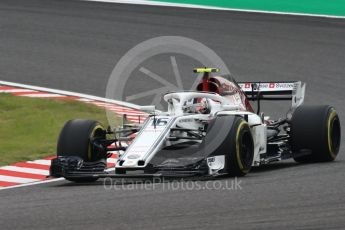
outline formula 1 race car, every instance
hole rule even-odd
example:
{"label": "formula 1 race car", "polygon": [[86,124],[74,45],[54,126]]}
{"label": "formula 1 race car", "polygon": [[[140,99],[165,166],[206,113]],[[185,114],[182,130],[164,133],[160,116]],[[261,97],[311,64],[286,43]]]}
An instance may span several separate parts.
{"label": "formula 1 race car", "polygon": [[[105,177],[124,178],[183,177],[218,176],[222,175],[239,176],[244,176],[250,171],[252,166],[258,166],[291,158],[301,163],[334,161],[340,149],[341,128],[339,118],[335,109],[330,106],[304,106],[305,83],[299,82],[250,82],[238,83],[230,77],[223,76],[211,76],[220,70],[212,68],[196,68],[194,72],[203,73],[203,78],[195,91],[167,93],[164,98],[169,107],[166,112],[155,111],[154,106],[142,108],[151,113],[143,124],[137,125],[125,123],[120,129],[106,129],[98,121],[76,119],[68,121],[63,128],[60,134],[57,146],[57,158],[53,159],[50,170],[50,175],[54,177],[64,177],[69,180],[78,182],[93,181]],[[261,100],[288,100],[292,102],[286,117],[275,120],[271,120],[260,111],[260,104]],[[113,151],[120,151],[115,168],[115,172],[107,170],[107,159]],[[257,105],[257,112],[253,110],[250,101],[255,101]],[[127,147],[123,144],[131,141]],[[136,138],[131,138],[136,132]]]}

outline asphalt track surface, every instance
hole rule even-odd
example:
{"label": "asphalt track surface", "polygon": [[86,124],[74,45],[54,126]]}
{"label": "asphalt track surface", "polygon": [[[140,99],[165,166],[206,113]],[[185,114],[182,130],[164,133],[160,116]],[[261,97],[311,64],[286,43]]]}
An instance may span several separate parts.
{"label": "asphalt track surface", "polygon": [[[109,75],[117,61],[131,48],[140,42],[156,36],[169,35],[185,36],[200,41],[217,52],[229,66],[232,72],[241,80],[280,80],[299,79],[308,83],[306,104],[332,104],[337,109],[341,120],[345,121],[344,93],[345,73],[345,20],[224,12],[156,7],[65,1],[25,1],[2,0],[0,6],[0,79],[14,82],[25,83],[103,96]],[[156,183],[153,189],[131,189],[130,184],[106,191],[102,183],[77,185],[65,181],[0,191],[0,223],[1,229],[193,229],[343,229],[345,225],[345,188],[344,184],[345,166],[344,138],[342,138],[342,148],[336,161],[331,163],[302,165],[290,161],[257,169],[241,180],[241,190],[193,189],[167,189],[167,183]],[[217,182],[224,186],[232,180],[224,178]],[[205,187],[209,182],[202,181],[198,184]],[[139,86],[146,83],[138,81]]]}

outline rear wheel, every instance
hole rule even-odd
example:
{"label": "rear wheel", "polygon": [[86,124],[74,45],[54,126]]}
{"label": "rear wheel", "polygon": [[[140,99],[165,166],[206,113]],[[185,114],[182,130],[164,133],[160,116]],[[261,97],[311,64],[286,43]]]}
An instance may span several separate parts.
{"label": "rear wheel", "polygon": [[[93,147],[92,141],[98,138],[101,139],[106,139],[106,134],[105,129],[98,121],[79,119],[67,121],[60,134],[57,147],[57,152],[58,156],[75,156],[79,157],[85,161],[83,162],[92,162],[101,160],[105,157],[103,152]],[[78,182],[89,182],[96,181],[98,178],[65,178],[68,180]]]}
{"label": "rear wheel", "polygon": [[[341,130],[340,121],[335,109],[330,106],[302,106],[297,108],[293,115],[291,122],[291,141],[292,149],[296,156],[294,158],[296,162],[304,163],[313,162],[322,162],[333,161],[336,157],[339,151],[341,139]],[[301,155],[302,152],[310,153],[306,155]]]}

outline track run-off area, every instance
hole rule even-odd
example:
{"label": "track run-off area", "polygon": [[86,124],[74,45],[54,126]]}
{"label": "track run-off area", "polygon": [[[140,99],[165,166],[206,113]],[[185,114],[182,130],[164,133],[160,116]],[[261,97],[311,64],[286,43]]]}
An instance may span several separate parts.
{"label": "track run-off area", "polygon": [[[197,40],[215,51],[225,62],[238,81],[273,81],[300,80],[307,83],[306,104],[331,104],[339,113],[341,122],[345,120],[344,93],[345,23],[343,19],[211,10],[175,7],[151,6],[63,0],[56,1],[36,0],[2,0],[0,4],[0,80],[70,91],[104,97],[108,79],[115,65],[127,51],[145,40],[160,36],[181,36]],[[105,186],[102,180],[94,184],[74,184],[63,180],[55,182],[0,191],[0,217],[1,229],[85,229],[163,229],[323,229],[327,228],[342,229],[345,224],[345,188],[344,184],[345,164],[344,137],[338,159],[332,163],[300,165],[292,161],[283,162],[256,169],[240,180],[241,189],[219,189],[208,187],[209,181],[196,182],[204,189],[186,189],[181,182],[173,188],[167,183],[157,183],[151,186],[133,188],[129,185]],[[159,62],[148,63],[151,69],[169,81],[171,69],[170,60],[162,58]],[[186,81],[193,77],[191,71],[193,67],[182,61],[176,60]],[[126,89],[130,94],[148,86],[145,78],[137,78],[134,86]],[[275,103],[265,105],[268,114],[282,110],[284,106]],[[223,178],[216,181],[224,188],[232,182],[235,178]]]}
{"label": "track run-off area", "polygon": [[[114,116],[118,116],[120,119],[125,113],[127,120],[136,124],[145,120],[148,114],[137,109],[138,106],[127,103],[120,102],[112,100],[108,100],[94,96],[45,88],[26,85],[8,82],[0,81],[0,94],[5,93],[20,97],[27,97],[50,100],[61,100],[78,101],[96,106],[111,112]],[[0,166],[0,190],[5,189],[10,189],[23,186],[29,186],[35,183],[43,182],[47,183],[54,179],[49,177],[49,170],[51,163],[51,159],[55,158],[56,156],[55,152],[50,152],[51,155],[42,159],[37,159],[30,161],[18,162],[10,165]],[[109,170],[114,167],[117,160],[118,151],[115,151],[107,161],[107,166]]]}

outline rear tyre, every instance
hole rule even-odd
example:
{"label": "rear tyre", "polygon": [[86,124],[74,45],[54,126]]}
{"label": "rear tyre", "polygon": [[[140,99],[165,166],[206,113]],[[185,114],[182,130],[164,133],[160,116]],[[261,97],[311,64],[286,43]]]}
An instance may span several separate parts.
{"label": "rear tyre", "polygon": [[[335,160],[340,148],[341,132],[340,120],[335,109],[330,106],[301,106],[297,108],[292,117],[291,124],[291,140],[292,150],[295,154],[294,160],[301,163],[320,162],[326,162]],[[297,156],[302,152],[307,152],[308,151],[311,153],[307,155]]]}
{"label": "rear tyre", "polygon": [[236,117],[230,132],[230,136],[229,151],[227,155],[228,160],[227,161],[227,168],[230,176],[244,176],[251,170],[254,154],[254,145],[253,138],[248,124],[243,118]]}
{"label": "rear tyre", "polygon": [[[71,120],[66,123],[61,132],[58,141],[57,148],[57,152],[58,156],[76,156],[82,158],[86,162],[91,162],[95,161],[100,160],[104,157],[102,153],[94,149],[91,141],[97,138],[106,139],[106,134],[105,129],[98,121],[79,119],[74,119],[76,120]],[[68,180],[76,182],[89,182],[96,181],[98,178],[86,178],[65,178]]]}

